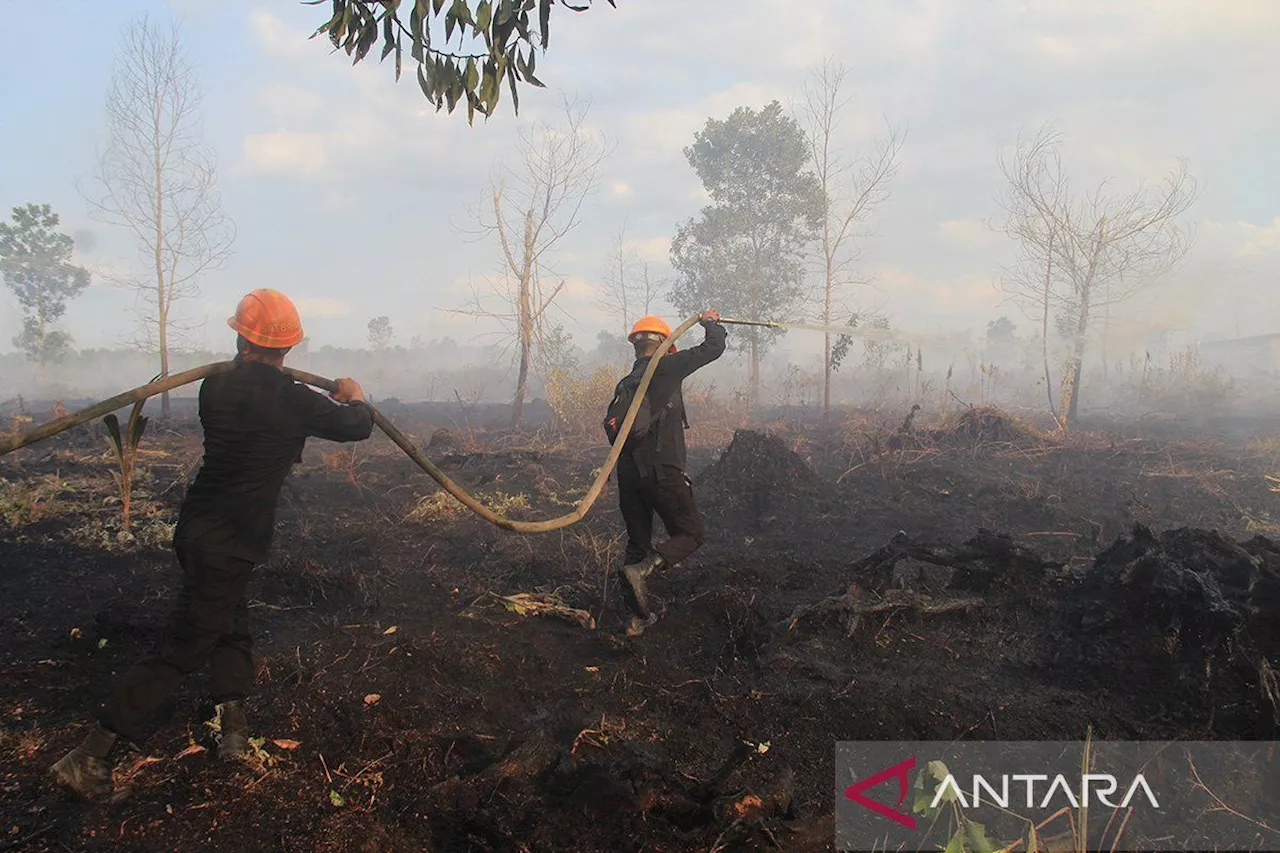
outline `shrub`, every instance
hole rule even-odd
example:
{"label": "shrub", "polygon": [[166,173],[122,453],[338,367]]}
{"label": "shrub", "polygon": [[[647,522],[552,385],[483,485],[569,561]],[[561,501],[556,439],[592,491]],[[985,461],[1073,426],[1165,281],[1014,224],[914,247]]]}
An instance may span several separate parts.
{"label": "shrub", "polygon": [[1210,369],[1204,367],[1198,350],[1188,346],[1187,350],[1170,354],[1168,369],[1158,369],[1154,376],[1145,377],[1142,399],[1160,405],[1176,406],[1180,404],[1197,408],[1212,406],[1225,402],[1235,391],[1235,383],[1220,366]]}
{"label": "shrub", "polygon": [[[406,520],[419,522],[428,521],[450,520],[466,515],[470,510],[446,491],[441,490],[419,500],[413,509],[406,515]],[[531,510],[528,498],[523,494],[510,494],[500,491],[489,493],[476,493],[475,498],[496,514],[506,516],[513,510]]]}
{"label": "shrub", "polygon": [[546,399],[553,413],[556,428],[573,434],[605,440],[601,423],[618,381],[622,378],[612,366],[597,366],[591,373],[583,375],[560,369],[551,371],[545,382]]}

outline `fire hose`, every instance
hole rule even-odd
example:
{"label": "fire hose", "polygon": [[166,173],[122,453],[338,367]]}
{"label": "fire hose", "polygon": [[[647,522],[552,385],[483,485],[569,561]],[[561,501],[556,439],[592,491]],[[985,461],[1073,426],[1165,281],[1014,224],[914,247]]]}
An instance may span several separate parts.
{"label": "fire hose", "polygon": [[[559,517],[540,521],[520,521],[507,518],[492,511],[455,482],[413,444],[411,440],[374,407],[370,405],[374,423],[414,462],[446,491],[474,513],[497,527],[518,533],[545,533],[565,528],[583,519],[601,493],[622,452],[623,441],[616,442],[585,496],[576,504],[573,511]],[[76,412],[24,431],[16,436],[0,437],[0,456],[45,439],[133,404],[139,405],[152,396],[235,369],[235,363],[227,361],[209,364],[171,375],[125,392]],[[662,342],[643,374],[634,398],[619,431],[619,436],[628,436],[651,380],[662,357],[667,354],[672,343],[700,321],[700,315],[694,315],[679,326]],[[332,392],[337,390],[336,381],[287,366],[284,371],[295,380]]]}

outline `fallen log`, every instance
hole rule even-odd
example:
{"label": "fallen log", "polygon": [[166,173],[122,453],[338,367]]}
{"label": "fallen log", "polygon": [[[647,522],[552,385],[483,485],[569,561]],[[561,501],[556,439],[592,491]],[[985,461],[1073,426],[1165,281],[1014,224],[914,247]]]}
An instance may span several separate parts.
{"label": "fallen log", "polygon": [[786,621],[786,631],[794,630],[801,620],[817,618],[833,614],[847,615],[846,636],[852,635],[856,631],[862,616],[896,611],[907,610],[924,615],[935,615],[972,610],[982,607],[985,603],[982,598],[973,597],[942,599],[907,589],[890,589],[882,594],[863,590],[855,583],[842,595],[829,597],[811,605],[798,606]]}

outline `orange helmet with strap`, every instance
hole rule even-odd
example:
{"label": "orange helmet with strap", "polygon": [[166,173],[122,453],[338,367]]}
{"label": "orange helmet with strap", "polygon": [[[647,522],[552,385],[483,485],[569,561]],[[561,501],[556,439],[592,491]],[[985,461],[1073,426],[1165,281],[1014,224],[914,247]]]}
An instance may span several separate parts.
{"label": "orange helmet with strap", "polygon": [[[655,340],[660,341],[670,335],[672,330],[668,323],[656,315],[646,315],[638,320],[633,327],[628,337],[629,342],[634,343],[642,337],[648,337]],[[673,352],[677,349],[673,343],[669,352]]]}
{"label": "orange helmet with strap", "polygon": [[227,325],[251,343],[267,348],[280,349],[296,346],[304,339],[304,333],[297,309],[289,298],[280,292],[270,289],[258,289],[248,294],[239,302],[234,316],[227,320]]}

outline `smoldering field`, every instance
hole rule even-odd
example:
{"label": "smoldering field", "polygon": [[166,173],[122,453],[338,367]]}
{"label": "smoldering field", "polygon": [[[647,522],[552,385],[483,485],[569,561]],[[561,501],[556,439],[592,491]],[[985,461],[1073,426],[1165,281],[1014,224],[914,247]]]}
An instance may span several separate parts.
{"label": "smoldering field", "polygon": [[[555,535],[519,537],[494,530],[441,492],[384,437],[350,448],[312,441],[283,496],[275,552],[251,591],[259,667],[252,723],[263,738],[254,762],[228,769],[211,760],[200,678],[182,688],[143,750],[127,756],[117,777],[133,794],[117,806],[76,806],[44,785],[42,771],[81,734],[90,701],[158,638],[177,577],[167,545],[183,488],[199,460],[200,434],[191,399],[177,399],[172,420],[149,429],[140,449],[131,533],[124,537],[103,429],[96,423],[0,459],[0,594],[6,617],[0,630],[0,824],[32,850],[576,850],[827,850],[831,842],[833,742],[841,739],[1037,739],[1258,738],[1274,737],[1280,531],[1270,476],[1280,468],[1280,436],[1239,382],[1206,410],[1204,376],[1147,375],[1168,397],[1127,412],[1085,407],[1080,427],[1064,433],[1032,414],[1038,389],[972,375],[931,373],[927,351],[911,364],[851,368],[840,388],[863,389],[864,402],[820,417],[803,381],[778,370],[774,404],[748,412],[722,371],[690,387],[692,475],[708,520],[709,543],[689,564],[655,582],[665,618],[642,639],[624,639],[619,594],[610,577],[623,545],[612,486],[584,522]],[[607,452],[598,435],[600,391],[587,358],[540,393],[521,430],[509,428],[509,406],[441,393],[436,403],[398,401],[368,380],[375,402],[447,471],[489,505],[520,519],[562,514],[582,492]],[[356,376],[411,369],[412,352],[341,359]],[[29,418],[45,420],[53,402],[23,399]],[[1123,397],[1116,375],[1092,386]],[[318,352],[305,365],[333,373]],[[599,371],[610,389],[619,367]]]}

